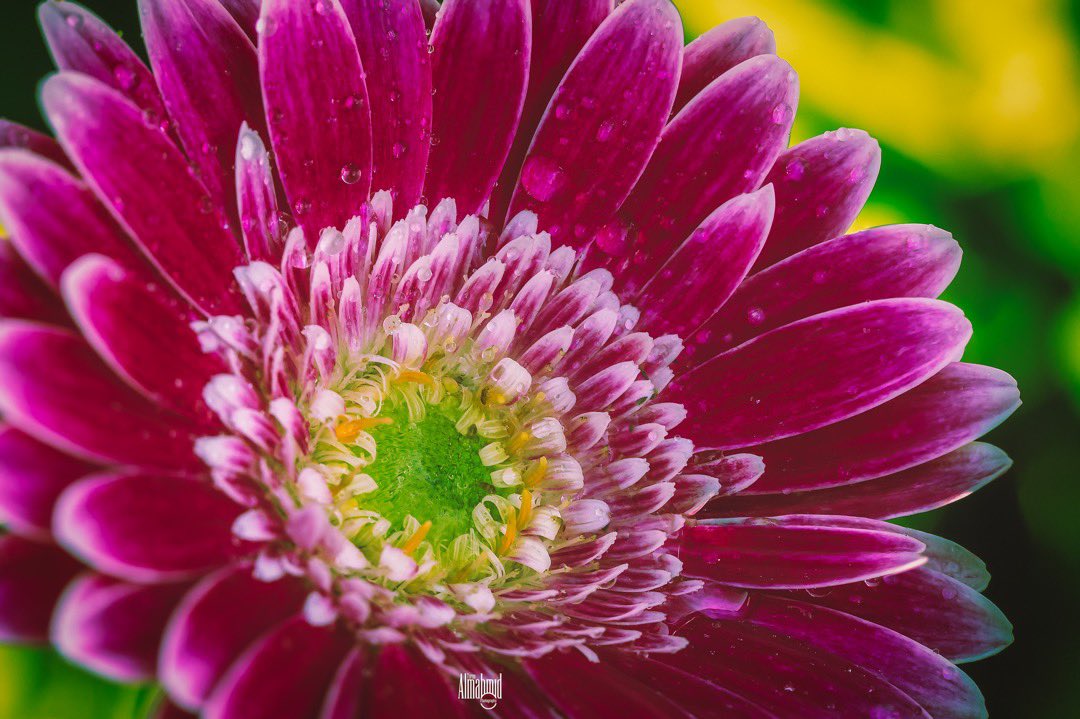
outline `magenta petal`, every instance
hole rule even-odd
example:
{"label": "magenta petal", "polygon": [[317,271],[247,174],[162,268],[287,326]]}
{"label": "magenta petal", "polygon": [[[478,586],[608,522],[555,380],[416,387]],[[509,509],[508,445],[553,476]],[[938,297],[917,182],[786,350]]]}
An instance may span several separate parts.
{"label": "magenta petal", "polygon": [[689,648],[659,659],[694,675],[704,676],[754,702],[780,718],[811,717],[823,719],[837,715],[837,708],[842,708],[843,716],[898,719],[930,719],[913,698],[888,682],[886,678],[843,657],[768,629],[740,621],[737,616],[730,620],[715,620],[700,615],[679,630],[679,634],[692,639]]}
{"label": "magenta petal", "polygon": [[905,297],[937,297],[949,284],[959,268],[962,252],[949,233],[928,225],[892,225],[868,230],[830,240],[809,248],[749,277],[722,308],[689,339],[686,355],[679,359],[684,365],[703,360],[769,330],[811,315],[871,300]]}
{"label": "magenta petal", "polygon": [[122,94],[147,115],[146,119],[163,128],[168,127],[168,117],[152,73],[127,44],[97,16],[77,4],[68,2],[42,2],[38,9],[40,23],[54,61],[60,70],[76,72],[93,78]]}
{"label": "magenta petal", "polygon": [[14,428],[0,425],[0,522],[9,526],[14,532],[44,540],[50,538],[52,511],[57,498],[64,489],[75,480],[93,470],[93,466],[43,444]]}
{"label": "magenta petal", "polygon": [[903,572],[927,562],[920,554],[925,545],[913,538],[890,531],[887,524],[876,530],[823,524],[809,525],[797,517],[765,520],[724,520],[687,527],[678,538],[679,557],[684,562],[686,574],[745,588],[802,588],[825,587]]}
{"label": "magenta petal", "polygon": [[847,229],[861,210],[875,183],[880,167],[881,153],[877,142],[861,130],[840,129],[808,140],[785,151],[778,159],[764,182],[774,183],[777,197],[777,212],[773,227],[759,262],[759,266],[767,266],[796,252],[837,236]]}
{"label": "magenta petal", "polygon": [[58,500],[53,520],[53,530],[59,542],[74,554],[99,571],[132,581],[153,583],[188,578],[221,565],[244,549],[234,539],[231,528],[242,507],[202,480],[143,474],[100,474],[78,481],[65,490]]}
{"label": "magenta petal", "polygon": [[311,248],[315,248],[324,227],[342,228],[367,199],[372,179],[372,119],[360,56],[345,16],[337,0],[315,3],[290,0],[264,0],[260,22],[264,28],[259,43],[259,65],[270,136],[288,200]]}
{"label": "magenta petal", "polygon": [[987,715],[981,693],[969,677],[938,654],[896,632],[827,608],[767,595],[754,595],[738,619],[776,632],[832,653],[878,674],[913,698],[936,719],[978,719]]}
{"label": "magenta petal", "polygon": [[0,642],[43,642],[48,639],[50,618],[57,600],[64,588],[81,567],[78,563],[54,545],[35,542],[11,535],[0,536]]}
{"label": "magenta petal", "polygon": [[894,474],[823,489],[767,494],[743,494],[718,501],[704,509],[700,517],[732,517],[769,516],[807,512],[889,519],[931,510],[964,498],[1002,474],[1011,466],[1011,460],[999,449],[989,444],[973,443],[934,460]]}
{"label": "magenta petal", "polygon": [[521,113],[526,91],[531,47],[531,18],[528,0],[488,0],[481,4],[469,0],[447,0],[440,9],[431,38],[433,75],[432,142],[424,193],[430,207],[447,197],[455,198],[459,214],[476,212],[487,199],[510,149]]}
{"label": "magenta petal", "polygon": [[165,631],[161,647],[158,672],[161,683],[178,704],[193,710],[201,706],[231,663],[264,633],[299,610],[307,591],[299,580],[288,578],[274,582],[267,582],[254,578],[250,565],[239,565],[226,568],[208,577],[193,588],[178,605]]}
{"label": "magenta petal", "polygon": [[194,428],[179,416],[168,414],[119,380],[81,339],[69,331],[25,322],[7,321],[0,324],[0,410],[11,424],[45,442],[86,459],[169,469],[201,467],[192,453]]}
{"label": "magenta petal", "polygon": [[0,221],[10,234],[13,244],[42,277],[54,286],[58,286],[61,274],[73,262],[84,254],[95,252],[110,257],[126,267],[148,274],[151,270],[144,259],[91,191],[62,168],[43,158],[24,151],[0,151]]}
{"label": "magenta petal", "polygon": [[352,644],[348,636],[329,627],[313,627],[299,616],[281,624],[265,635],[236,661],[221,678],[203,709],[204,719],[277,719],[285,717],[316,717],[335,672]]}
{"label": "magenta petal", "polygon": [[124,682],[146,681],[154,676],[161,633],[168,617],[187,588],[186,584],[150,585],[132,584],[90,572],[78,578],[69,585],[61,597],[52,621],[50,632],[51,641],[58,651],[69,659],[111,679]]}
{"label": "magenta petal", "polygon": [[613,0],[579,0],[572,2],[561,0],[532,0],[532,47],[527,94],[512,148],[495,189],[491,217],[500,218],[504,217],[521,169],[522,163],[545,109],[560,82],[586,42],[600,24],[613,10]]}
{"label": "magenta petal", "polygon": [[451,686],[447,676],[428,660],[413,650],[400,645],[385,645],[379,653],[365,699],[363,716],[368,716],[378,719],[397,717],[465,717],[465,703],[458,698],[456,688]]}
{"label": "magenta petal", "polygon": [[189,157],[200,171],[200,178],[217,202],[226,206],[230,219],[235,217],[233,186],[234,143],[241,124],[246,121],[261,132],[264,128],[256,51],[251,41],[234,19],[216,0],[140,0],[139,5],[142,29],[151,63],[167,109]]}
{"label": "magenta petal", "polygon": [[540,218],[540,229],[550,232],[557,245],[581,246],[596,229],[609,222],[629,192],[652,155],[669,114],[678,80],[682,45],[681,21],[673,5],[665,0],[632,0],[622,4],[601,24],[570,67],[548,105],[527,154],[509,211],[511,216],[522,210],[533,210]]}
{"label": "magenta petal", "polygon": [[838,610],[894,630],[937,652],[954,663],[975,661],[997,653],[1010,644],[1013,638],[1011,625],[998,608],[974,589],[955,579],[924,567],[869,583],[859,582],[836,587],[827,592],[793,593],[794,598]]}
{"label": "magenta petal", "polygon": [[236,203],[244,239],[244,248],[249,259],[266,261],[273,265],[279,264],[284,244],[285,227],[278,209],[278,193],[270,157],[262,138],[245,124],[241,128],[236,144],[235,176]]}
{"label": "magenta petal", "polygon": [[[728,298],[743,279],[762,247],[772,219],[774,203],[772,189],[768,187],[753,193],[733,198],[710,215],[660,267],[631,302],[642,311],[638,329],[646,330],[654,336],[669,334],[684,336],[707,320]],[[649,259],[650,271],[664,260],[662,255]]]}
{"label": "magenta petal", "polygon": [[389,190],[393,193],[395,208],[409,209],[417,203],[423,184],[429,151],[432,104],[431,83],[431,60],[427,51],[427,34],[419,4],[415,2],[389,3],[379,0],[339,0],[352,27],[363,69],[371,111],[373,150],[373,175],[371,187],[373,191]]}
{"label": "magenta petal", "polygon": [[212,376],[222,371],[224,366],[216,356],[203,352],[185,314],[189,311],[165,292],[126,271],[116,263],[99,255],[87,255],[75,263],[63,274],[62,291],[71,313],[87,340],[109,365],[138,389],[173,409],[197,420],[205,419],[206,411],[201,392]]}
{"label": "magenta petal", "polygon": [[0,318],[7,318],[37,321],[49,324],[69,326],[70,320],[65,309],[57,296],[33,271],[10,243],[0,240]]}
{"label": "magenta petal", "polygon": [[524,663],[525,669],[565,717],[582,718],[609,719],[638,716],[659,717],[693,717],[664,696],[668,688],[664,686],[663,691],[652,691],[646,683],[628,681],[624,675],[605,665],[605,661],[591,662],[575,651],[552,653]]}
{"label": "magenta petal", "polygon": [[776,46],[773,34],[761,19],[754,17],[744,17],[727,21],[702,34],[686,46],[683,58],[683,69],[672,113],[678,113],[686,104],[703,90],[714,80],[737,65],[752,57],[765,54],[775,54]]}
{"label": "magenta petal", "polygon": [[0,148],[24,150],[40,156],[66,168],[71,168],[70,162],[57,142],[52,138],[37,131],[6,119],[0,117]]}
{"label": "magenta petal", "polygon": [[623,210],[649,240],[656,241],[666,235],[685,237],[719,205],[734,196],[757,188],[786,144],[798,98],[798,83],[794,72],[786,62],[770,55],[761,55],[743,62],[717,79],[689,103],[664,130],[661,142]]}
{"label": "magenta petal", "polygon": [[765,458],[765,473],[750,490],[751,494],[824,488],[882,476],[946,454],[985,434],[1006,419],[1021,404],[1015,380],[999,369],[957,362],[900,396],[856,417],[810,432],[747,449]]}
{"label": "magenta petal", "polygon": [[654,687],[662,687],[664,696],[678,705],[694,717],[701,719],[779,719],[781,718],[726,687],[712,683],[710,675],[694,675],[659,660],[636,656],[629,652],[619,652],[604,657],[602,661],[610,663],[619,668],[626,676],[626,681]]}
{"label": "magenta petal", "polygon": [[870,302],[822,314],[773,330],[717,357],[675,380],[665,394],[668,400],[681,402],[690,410],[688,419],[679,427],[680,434],[692,440],[698,448],[731,449],[786,437],[834,423],[883,403],[918,384],[959,358],[971,333],[971,325],[957,308],[936,300],[902,299]]}
{"label": "magenta petal", "polygon": [[257,23],[260,12],[261,0],[216,0],[224,7],[253,42],[257,42]]}
{"label": "magenta petal", "polygon": [[[241,307],[231,271],[240,263],[241,255],[235,239],[225,227],[225,218],[193,174],[185,159],[160,129],[148,127],[138,109],[113,90],[89,78],[72,73],[62,73],[47,80],[42,93],[42,103],[65,148],[97,194],[123,222],[158,267],[193,302],[210,313],[238,313]],[[118,162],[116,158],[139,157],[139,162]]]}
{"label": "magenta petal", "polygon": [[353,719],[360,716],[362,693],[365,682],[364,672],[367,667],[364,649],[356,648],[347,655],[335,673],[326,695],[318,719]]}

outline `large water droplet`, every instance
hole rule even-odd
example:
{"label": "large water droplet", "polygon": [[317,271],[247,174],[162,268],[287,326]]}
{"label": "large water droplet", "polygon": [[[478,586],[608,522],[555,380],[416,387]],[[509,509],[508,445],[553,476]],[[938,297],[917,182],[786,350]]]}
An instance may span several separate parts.
{"label": "large water droplet", "polygon": [[362,177],[362,171],[358,166],[353,163],[347,163],[342,167],[340,175],[343,182],[350,185],[357,183]]}
{"label": "large water droplet", "polygon": [[542,202],[546,202],[552,199],[563,186],[565,178],[563,170],[551,159],[541,156],[535,156],[528,159],[524,165],[522,171],[521,181],[524,188],[531,196]]}

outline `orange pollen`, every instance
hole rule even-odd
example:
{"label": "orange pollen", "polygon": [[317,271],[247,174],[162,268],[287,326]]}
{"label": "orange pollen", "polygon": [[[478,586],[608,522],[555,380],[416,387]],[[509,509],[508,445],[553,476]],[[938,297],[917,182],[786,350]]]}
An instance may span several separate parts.
{"label": "orange pollen", "polygon": [[512,453],[517,452],[524,448],[525,444],[531,439],[531,434],[527,431],[523,430],[520,431],[511,438],[507,445],[508,452]]}
{"label": "orange pollen", "polygon": [[521,494],[521,507],[517,522],[518,526],[523,529],[527,527],[531,518],[533,506],[532,499],[532,494],[528,489],[524,489]]}
{"label": "orange pollen", "polygon": [[429,532],[433,523],[429,520],[423,523],[416,531],[405,543],[401,548],[404,553],[411,555],[419,546]]}
{"label": "orange pollen", "polygon": [[516,517],[516,511],[511,507],[503,539],[500,545],[498,553],[502,555],[507,553],[512,546],[517,534]]}
{"label": "orange pollen", "polygon": [[343,442],[350,442],[355,440],[361,432],[365,431],[379,425],[392,424],[393,422],[392,418],[384,417],[363,417],[355,419],[340,421],[335,428],[335,434],[338,439]]}
{"label": "orange pollen", "polygon": [[429,374],[417,370],[403,369],[398,372],[397,379],[403,382],[408,382],[417,384],[432,385],[436,382]]}
{"label": "orange pollen", "polygon": [[523,484],[529,488],[534,488],[543,480],[547,473],[548,461],[546,456],[541,456],[536,462],[532,464],[522,477]]}

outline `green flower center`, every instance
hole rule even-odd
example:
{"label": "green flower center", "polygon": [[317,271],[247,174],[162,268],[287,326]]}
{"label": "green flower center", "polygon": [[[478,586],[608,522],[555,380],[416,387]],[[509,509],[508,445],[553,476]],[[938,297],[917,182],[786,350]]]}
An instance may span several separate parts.
{"label": "green flower center", "polygon": [[431,520],[432,528],[426,539],[435,545],[441,545],[469,531],[472,526],[472,510],[488,494],[495,492],[490,475],[492,470],[481,463],[479,452],[489,441],[473,434],[461,434],[441,406],[430,406],[420,419],[411,419],[403,407],[395,407],[380,414],[393,422],[372,428],[370,432],[377,445],[376,459],[363,470],[372,477],[378,486],[377,490],[360,498],[357,505],[364,509],[376,511],[392,523],[394,529],[402,528],[406,516],[411,515],[422,523]]}

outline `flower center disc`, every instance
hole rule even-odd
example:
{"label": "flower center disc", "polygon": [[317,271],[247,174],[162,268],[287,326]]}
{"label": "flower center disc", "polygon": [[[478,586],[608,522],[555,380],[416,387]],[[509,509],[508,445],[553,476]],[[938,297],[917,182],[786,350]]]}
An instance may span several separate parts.
{"label": "flower center disc", "polygon": [[433,544],[440,545],[468,532],[472,525],[472,509],[488,494],[494,491],[490,477],[491,470],[482,464],[478,453],[488,442],[478,436],[460,433],[441,407],[432,405],[420,419],[412,419],[401,406],[381,413],[390,423],[378,425],[369,430],[377,445],[376,460],[364,469],[374,480],[379,489],[356,500],[359,508],[378,512],[392,523],[394,529],[402,528],[405,517],[411,515],[420,522],[431,521],[432,527],[426,538]]}

